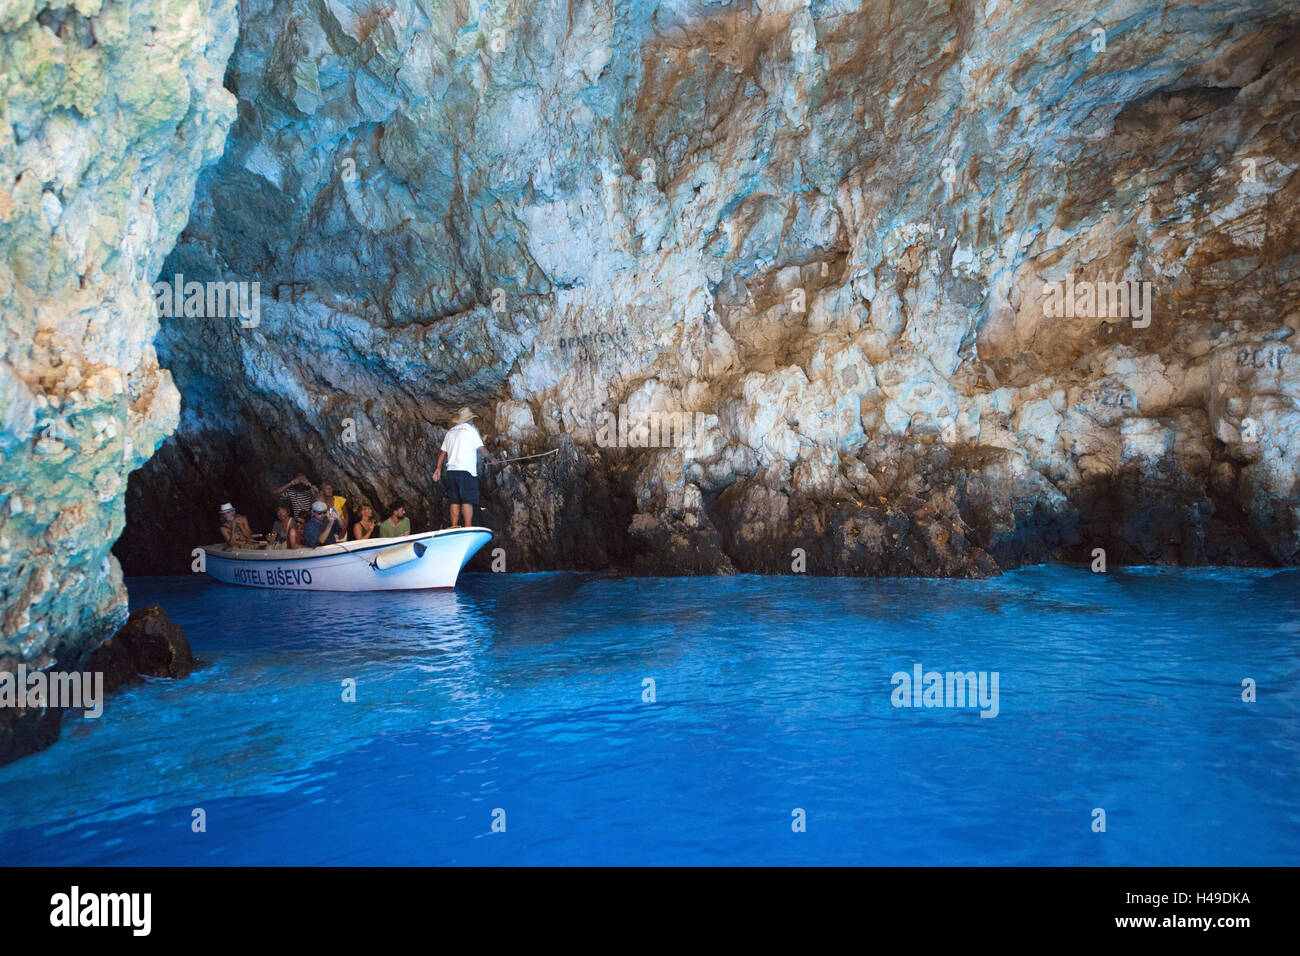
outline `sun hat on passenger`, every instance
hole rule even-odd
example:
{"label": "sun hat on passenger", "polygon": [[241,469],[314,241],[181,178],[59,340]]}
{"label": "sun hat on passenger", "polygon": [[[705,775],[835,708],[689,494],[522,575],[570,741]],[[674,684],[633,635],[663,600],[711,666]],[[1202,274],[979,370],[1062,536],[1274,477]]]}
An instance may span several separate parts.
{"label": "sun hat on passenger", "polygon": [[452,425],[458,425],[467,422],[476,417],[471,411],[469,407],[462,407],[458,412],[453,420]]}
{"label": "sun hat on passenger", "polygon": [[327,505],[321,501],[315,501],[312,506],[312,511],[319,513],[323,513],[327,511]]}

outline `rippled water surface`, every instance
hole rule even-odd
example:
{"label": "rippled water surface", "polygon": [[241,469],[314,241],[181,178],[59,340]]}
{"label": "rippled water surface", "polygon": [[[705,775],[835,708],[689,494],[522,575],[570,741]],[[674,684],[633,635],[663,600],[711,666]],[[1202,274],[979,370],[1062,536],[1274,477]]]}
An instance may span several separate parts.
{"label": "rippled water surface", "polygon": [[[625,579],[573,574],[464,576],[457,592],[334,595],[242,590],[191,577],[131,580],[132,606],[162,603],[208,665],[185,682],[152,681],[114,696],[101,720],[70,719],[54,748],[0,769],[0,862],[102,864],[733,863],[1042,864],[1297,864],[1300,854],[1300,572],[1131,570],[1094,575],[1085,570],[1035,567],[986,582],[789,578]],[[969,708],[895,708],[891,676],[919,664],[927,670],[999,672],[998,715],[990,719]],[[1242,702],[1244,678],[1258,682],[1258,701]],[[195,807],[206,812],[206,833],[191,830]],[[1106,833],[1093,832],[1094,807],[1106,812]],[[356,679],[356,703],[341,700],[347,678]],[[806,814],[806,833],[792,829],[796,808]]]}

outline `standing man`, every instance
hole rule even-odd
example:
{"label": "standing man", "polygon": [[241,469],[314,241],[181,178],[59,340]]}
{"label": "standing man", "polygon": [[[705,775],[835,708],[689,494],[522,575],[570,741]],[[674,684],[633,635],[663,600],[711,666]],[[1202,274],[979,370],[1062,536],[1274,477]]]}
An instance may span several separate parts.
{"label": "standing man", "polygon": [[451,527],[456,528],[463,517],[463,527],[471,527],[474,507],[480,502],[477,475],[478,458],[481,453],[487,460],[492,461],[477,430],[469,421],[475,417],[468,407],[463,407],[457,414],[443,441],[434,475],[435,483],[441,480],[443,463],[447,463],[447,489],[450,501]]}
{"label": "standing man", "polygon": [[310,510],[316,494],[316,490],[304,474],[299,473],[293,479],[276,489],[274,493],[279,497],[279,503],[288,509],[292,517],[305,516]]}

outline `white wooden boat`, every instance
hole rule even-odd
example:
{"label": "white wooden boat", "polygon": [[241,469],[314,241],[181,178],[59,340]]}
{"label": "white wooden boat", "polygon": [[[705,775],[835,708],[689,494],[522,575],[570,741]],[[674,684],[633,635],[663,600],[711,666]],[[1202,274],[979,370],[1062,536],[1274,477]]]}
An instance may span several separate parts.
{"label": "white wooden boat", "polygon": [[481,526],[426,532],[395,538],[373,538],[305,549],[283,550],[231,550],[224,544],[204,546],[204,570],[220,582],[253,587],[299,590],[341,591],[407,590],[454,587],[459,573],[472,556],[493,537],[491,531]]}

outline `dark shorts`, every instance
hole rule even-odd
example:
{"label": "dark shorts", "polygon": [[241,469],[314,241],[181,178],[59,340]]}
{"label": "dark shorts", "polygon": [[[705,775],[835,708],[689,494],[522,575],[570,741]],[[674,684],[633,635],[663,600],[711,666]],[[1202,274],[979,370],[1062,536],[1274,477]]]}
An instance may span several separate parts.
{"label": "dark shorts", "polygon": [[445,473],[444,480],[444,486],[449,497],[450,503],[455,505],[464,504],[477,505],[479,501],[479,491],[478,478],[466,471],[450,470]]}

